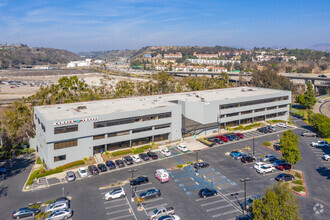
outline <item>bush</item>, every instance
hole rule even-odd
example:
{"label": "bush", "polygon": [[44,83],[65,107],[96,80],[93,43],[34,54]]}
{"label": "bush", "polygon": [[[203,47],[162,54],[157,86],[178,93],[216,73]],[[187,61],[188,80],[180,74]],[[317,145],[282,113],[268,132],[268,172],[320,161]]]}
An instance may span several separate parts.
{"label": "bush", "polygon": [[133,152],[135,154],[143,153],[145,151],[141,148],[136,148],[138,149],[134,149]]}
{"label": "bush", "polygon": [[42,162],[39,156],[36,161],[36,164],[42,164]]}
{"label": "bush", "polygon": [[266,141],[267,142],[263,142],[263,145],[267,146],[271,146],[271,143]]}
{"label": "bush", "polygon": [[83,160],[77,160],[79,161],[75,161],[64,165],[60,167],[64,168],[62,169],[68,169],[73,167],[80,166],[85,164],[85,161]]}
{"label": "bush", "polygon": [[300,191],[305,192],[305,188],[302,186],[293,186],[292,189],[293,190],[297,192],[302,192]]}
{"label": "bush", "polygon": [[301,173],[297,172],[295,173],[295,177],[296,177],[300,179],[302,179],[302,177]]}
{"label": "bush", "polygon": [[292,183],[300,185],[303,185],[303,181],[301,180],[295,180],[293,181],[292,182]]}
{"label": "bush", "polygon": [[265,125],[264,123],[253,123],[255,124],[251,124],[244,127],[244,130],[249,130],[255,127],[257,127]]}
{"label": "bush", "polygon": [[182,168],[184,166],[182,164],[178,164],[177,167],[178,168]]}
{"label": "bush", "polygon": [[124,155],[131,153],[132,153],[132,150],[130,149],[125,149],[127,150],[122,150],[114,152],[112,154],[114,157]]}
{"label": "bush", "polygon": [[203,138],[199,138],[198,140],[203,143],[209,146],[212,145],[212,142],[209,141]]}
{"label": "bush", "polygon": [[287,183],[283,183],[283,187],[284,186],[288,188],[289,187],[289,183],[285,182]]}
{"label": "bush", "polygon": [[53,199],[48,201],[44,204],[49,204],[57,199]]}
{"label": "bush", "polygon": [[241,125],[232,129],[235,131],[240,130],[242,130],[244,129],[243,125]]}

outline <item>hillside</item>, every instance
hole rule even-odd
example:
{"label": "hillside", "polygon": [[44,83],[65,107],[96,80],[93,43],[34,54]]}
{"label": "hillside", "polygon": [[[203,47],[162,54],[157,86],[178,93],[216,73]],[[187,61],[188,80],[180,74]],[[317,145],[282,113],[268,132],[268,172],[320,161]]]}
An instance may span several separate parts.
{"label": "hillside", "polygon": [[122,57],[128,58],[132,56],[135,52],[135,50],[112,50],[108,51],[99,51],[83,52],[77,53],[81,56],[85,56],[87,58],[98,59],[110,61],[115,61],[119,59],[117,58],[124,58]]}
{"label": "hillside", "polygon": [[66,50],[47,48],[34,48],[23,45],[15,46],[17,45],[0,45],[0,69],[17,68],[21,68],[22,66],[35,65],[63,64],[67,63],[74,60],[80,60],[81,58],[77,55],[73,53]]}

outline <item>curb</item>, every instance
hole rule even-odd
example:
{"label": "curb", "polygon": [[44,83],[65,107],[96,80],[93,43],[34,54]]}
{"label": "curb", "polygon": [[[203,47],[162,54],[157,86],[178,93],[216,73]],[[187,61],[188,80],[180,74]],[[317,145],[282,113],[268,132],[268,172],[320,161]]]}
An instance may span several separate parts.
{"label": "curb", "polygon": [[261,145],[267,148],[277,152],[277,153],[282,154],[281,151],[278,151],[272,148],[268,147],[263,144]]}
{"label": "curb", "polygon": [[306,185],[303,172],[300,173],[302,173],[302,177],[304,185],[304,186],[305,191],[304,194],[302,194],[291,189],[291,191],[300,196],[308,196]]}

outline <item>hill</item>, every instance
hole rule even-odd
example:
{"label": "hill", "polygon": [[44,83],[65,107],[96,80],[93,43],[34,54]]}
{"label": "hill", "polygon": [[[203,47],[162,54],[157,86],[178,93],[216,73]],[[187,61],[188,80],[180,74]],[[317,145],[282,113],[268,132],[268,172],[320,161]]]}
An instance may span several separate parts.
{"label": "hill", "polygon": [[82,60],[78,55],[66,50],[49,48],[44,48],[30,47],[20,44],[22,45],[0,45],[0,69],[17,68],[21,68],[22,66],[33,65],[38,65],[61,64],[65,64],[71,61],[76,60]]}
{"label": "hill", "polygon": [[128,58],[132,56],[134,54],[135,50],[110,50],[108,51],[99,51],[83,52],[77,53],[81,56],[85,56],[83,57],[94,59],[98,59],[110,61],[115,61],[119,59],[117,58]]}
{"label": "hill", "polygon": [[330,52],[330,44],[318,44],[310,46],[310,49],[321,51],[328,52]]}

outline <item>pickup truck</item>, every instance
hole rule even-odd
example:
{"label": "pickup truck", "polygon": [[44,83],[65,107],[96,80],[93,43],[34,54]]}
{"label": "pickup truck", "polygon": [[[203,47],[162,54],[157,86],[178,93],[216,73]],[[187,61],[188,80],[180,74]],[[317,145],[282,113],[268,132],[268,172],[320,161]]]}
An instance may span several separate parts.
{"label": "pickup truck", "polygon": [[160,207],[158,207],[154,210],[147,213],[148,215],[148,220],[152,220],[163,215],[174,214],[175,212],[174,208],[172,207],[158,206]]}
{"label": "pickup truck", "polygon": [[320,148],[325,147],[329,147],[329,145],[327,141],[315,141],[317,142],[313,142],[310,144],[314,147],[322,147]]}

